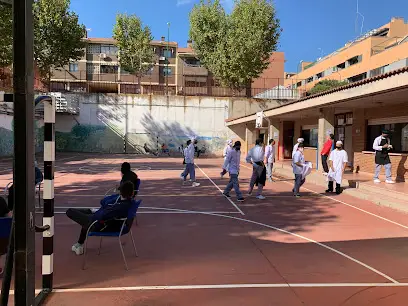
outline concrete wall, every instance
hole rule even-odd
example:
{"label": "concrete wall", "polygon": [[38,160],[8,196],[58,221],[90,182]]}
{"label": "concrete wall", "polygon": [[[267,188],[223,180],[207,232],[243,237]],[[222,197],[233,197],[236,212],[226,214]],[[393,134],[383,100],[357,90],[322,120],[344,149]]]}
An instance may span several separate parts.
{"label": "concrete wall", "polygon": [[126,152],[144,152],[143,146],[146,142],[150,148],[156,149],[157,144],[166,143],[171,151],[177,151],[180,145],[185,143],[192,136],[197,136],[199,141],[198,148],[205,146],[208,153],[217,155],[222,153],[226,140],[230,138],[239,139],[234,133],[226,127],[225,120],[228,115],[229,106],[232,102],[230,98],[219,98],[168,96],[100,94],[65,94],[68,100],[74,95],[79,98],[80,115],[76,116],[57,114],[56,125],[56,149],[62,151],[91,152],[122,153],[126,144]]}
{"label": "concrete wall", "polygon": [[[13,143],[14,145],[13,124],[13,114],[0,114],[0,156],[12,156],[14,153],[14,148]],[[43,120],[38,118],[35,122],[34,132],[35,142],[35,148],[36,152],[42,152],[43,146]]]}

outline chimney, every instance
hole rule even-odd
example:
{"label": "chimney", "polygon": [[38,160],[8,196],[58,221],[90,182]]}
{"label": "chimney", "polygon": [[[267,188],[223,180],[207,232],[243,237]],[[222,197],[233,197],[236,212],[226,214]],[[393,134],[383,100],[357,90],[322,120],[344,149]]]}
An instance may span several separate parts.
{"label": "chimney", "polygon": [[161,39],[162,42],[165,42],[166,38],[165,40],[165,36],[162,36]]}
{"label": "chimney", "polygon": [[192,40],[187,40],[187,48],[192,48]]}

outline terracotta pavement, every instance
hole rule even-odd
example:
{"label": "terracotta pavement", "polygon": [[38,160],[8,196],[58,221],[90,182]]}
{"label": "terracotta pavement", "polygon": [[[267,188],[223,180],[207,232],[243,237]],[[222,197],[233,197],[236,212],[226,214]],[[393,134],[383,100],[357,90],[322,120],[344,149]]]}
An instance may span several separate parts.
{"label": "terracotta pavement", "polygon": [[[229,180],[226,176],[222,181],[219,176],[221,159],[198,159],[196,172],[200,187],[183,186],[179,177],[183,167],[181,158],[162,158],[116,155],[65,154],[58,157],[55,179],[55,198],[54,279],[55,291],[48,299],[46,305],[145,305],[149,306],[174,305],[295,305],[327,306],[338,305],[406,305],[408,298],[408,218],[406,214],[343,194],[338,196],[326,195],[321,187],[307,183],[301,190],[303,196],[297,200],[291,193],[293,180],[279,180],[267,184],[264,194],[267,198],[262,201],[250,196],[242,203],[237,203],[234,192],[230,201],[220,194]],[[138,214],[138,226],[133,227],[139,258],[134,255],[129,236],[123,238],[130,271],[125,270],[117,239],[109,238],[103,240],[101,256],[97,254],[98,238],[90,238],[86,270],[81,269],[83,257],[77,256],[70,250],[79,233],[79,227],[63,214],[68,207],[98,207],[99,201],[120,179],[120,163],[128,160],[142,180],[140,197],[143,201]],[[11,178],[10,160],[0,160],[0,186],[5,185]],[[41,287],[41,236],[37,240],[36,262],[37,288]],[[240,174],[241,188],[246,196],[251,169],[243,164]]]}

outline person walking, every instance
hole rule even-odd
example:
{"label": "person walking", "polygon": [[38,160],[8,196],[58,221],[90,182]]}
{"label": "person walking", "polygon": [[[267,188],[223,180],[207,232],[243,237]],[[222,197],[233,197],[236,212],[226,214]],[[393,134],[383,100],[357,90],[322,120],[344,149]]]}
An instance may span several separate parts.
{"label": "person walking", "polygon": [[298,138],[297,141],[298,142],[294,145],[292,153],[292,160],[294,156],[297,151],[299,144],[304,143],[304,139],[302,138]]}
{"label": "person walking", "polygon": [[[224,161],[224,165],[226,160],[229,150],[230,152],[233,148],[233,141],[231,140],[227,140],[227,142],[223,152]],[[221,180],[226,173],[227,173],[228,169],[229,168],[223,168],[221,173],[220,174]]]}
{"label": "person walking", "polygon": [[328,136],[326,142],[325,142],[321,151],[321,158],[323,170],[324,171],[323,174],[326,175],[329,173],[328,160],[329,155],[332,150],[334,140],[334,136],[335,135],[331,134],[329,135]]}
{"label": "person walking", "polygon": [[241,154],[240,150],[241,146],[241,141],[236,141],[231,150],[228,151],[223,167],[225,171],[228,169],[230,175],[230,179],[223,193],[224,197],[230,198],[230,191],[234,188],[237,198],[237,202],[241,202],[245,201],[239,187],[239,178],[238,178],[240,170],[240,158]]}
{"label": "person walking", "polygon": [[389,131],[384,129],[381,136],[377,137],[374,141],[373,146],[375,153],[375,168],[374,183],[381,183],[379,176],[382,167],[386,168],[385,169],[386,177],[386,183],[391,184],[396,183],[392,179],[392,171],[391,173],[392,168],[390,159],[389,155],[389,151],[393,148],[390,142],[389,135]]}
{"label": "person walking", "polygon": [[273,165],[275,161],[275,141],[272,139],[269,140],[269,144],[270,145],[266,146],[265,153],[266,173],[267,179],[268,177],[269,182],[272,182],[272,173]]}
{"label": "person walking", "polygon": [[192,187],[196,187],[200,186],[200,183],[196,182],[195,171],[194,156],[195,158],[195,145],[197,144],[197,140],[194,138],[187,142],[188,144],[187,149],[186,147],[184,151],[185,157],[184,155],[186,166],[185,164],[185,169],[181,175],[181,179],[183,180],[183,185],[186,181],[187,174],[188,175],[190,175],[190,179],[192,182]]}
{"label": "person walking", "polygon": [[343,174],[348,162],[348,156],[347,152],[343,148],[343,141],[336,141],[336,149],[331,152],[329,159],[330,168],[328,174],[328,190],[325,191],[329,193],[333,192],[334,186],[334,182],[336,182],[336,194],[341,194],[341,186]]}
{"label": "person walking", "polygon": [[260,200],[266,199],[262,194],[266,181],[266,168],[264,162],[264,156],[263,139],[257,139],[255,147],[249,150],[248,154],[246,158],[246,162],[252,164],[253,168],[252,176],[251,176],[249,189],[248,191],[248,195],[251,195],[255,184],[258,186],[258,189],[256,198]]}
{"label": "person walking", "polygon": [[293,158],[292,162],[293,172],[295,176],[294,188],[292,190],[294,194],[295,197],[300,197],[300,195],[299,191],[301,186],[305,183],[305,179],[303,175],[305,164],[304,154],[303,153],[304,147],[303,143],[299,143],[297,150],[294,155]]}

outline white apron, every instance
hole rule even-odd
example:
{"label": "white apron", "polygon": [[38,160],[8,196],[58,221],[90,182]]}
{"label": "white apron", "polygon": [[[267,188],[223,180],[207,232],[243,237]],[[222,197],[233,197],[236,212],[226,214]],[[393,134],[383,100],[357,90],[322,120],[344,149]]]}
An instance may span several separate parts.
{"label": "white apron", "polygon": [[342,171],[344,163],[348,163],[348,156],[346,151],[344,150],[338,150],[336,149],[330,153],[329,161],[332,161],[333,165],[334,171],[330,168],[327,177],[328,181],[334,181],[338,184],[341,184],[342,182],[343,171]]}

